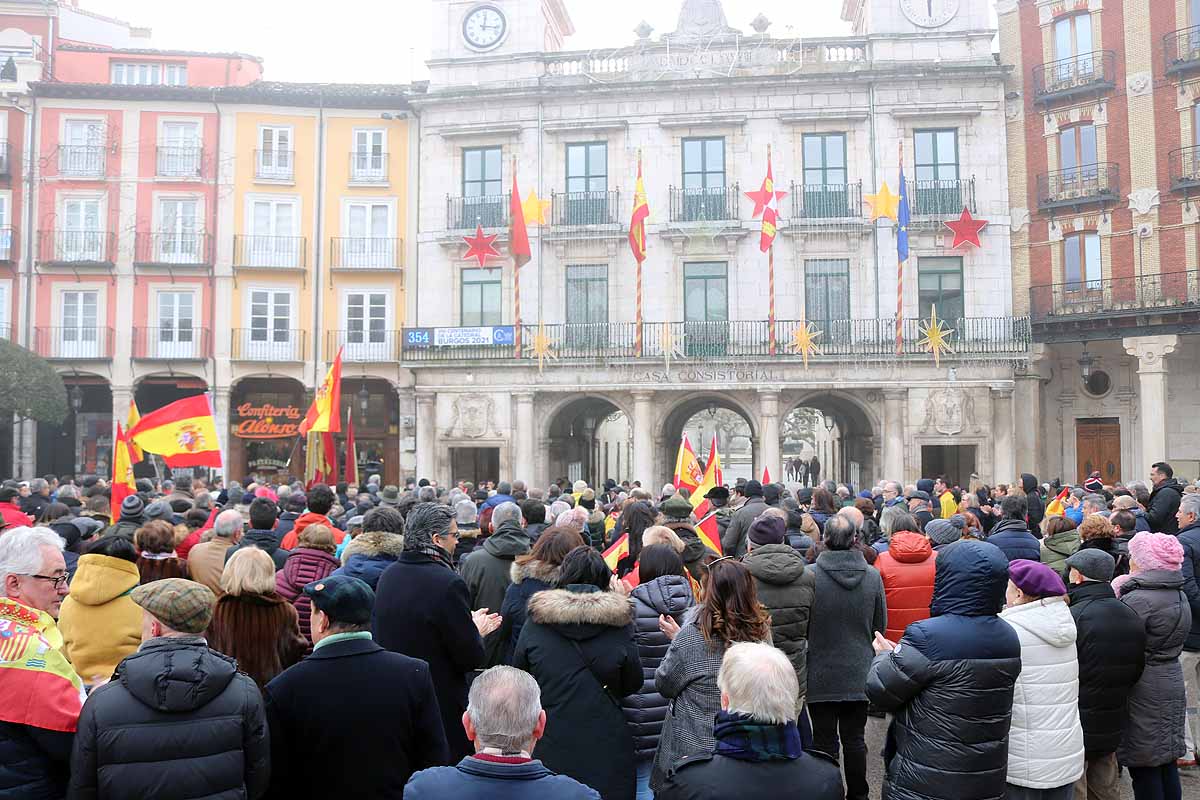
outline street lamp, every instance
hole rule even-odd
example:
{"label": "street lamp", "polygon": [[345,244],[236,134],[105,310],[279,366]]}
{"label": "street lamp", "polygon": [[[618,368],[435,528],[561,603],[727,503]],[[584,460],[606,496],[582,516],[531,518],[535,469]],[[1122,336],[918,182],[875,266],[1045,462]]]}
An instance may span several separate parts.
{"label": "street lamp", "polygon": [[364,381],[357,395],[360,412],[360,416],[365,420],[367,414],[369,409],[370,394]]}
{"label": "street lamp", "polygon": [[823,424],[828,433],[831,433],[836,423],[835,419],[829,413],[823,413],[822,418]]}
{"label": "street lamp", "polygon": [[1078,361],[1080,367],[1082,380],[1085,385],[1089,382],[1096,359],[1088,352],[1086,344],[1084,344],[1082,353]]}
{"label": "street lamp", "polygon": [[83,400],[82,392],[78,384],[72,384],[68,390],[68,398],[74,414],[78,414],[82,408]]}

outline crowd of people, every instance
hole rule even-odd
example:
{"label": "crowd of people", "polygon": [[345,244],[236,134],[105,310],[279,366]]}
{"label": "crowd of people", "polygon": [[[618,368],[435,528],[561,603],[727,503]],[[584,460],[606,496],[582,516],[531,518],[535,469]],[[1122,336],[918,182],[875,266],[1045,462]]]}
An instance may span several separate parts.
{"label": "crowd of people", "polygon": [[406,486],[280,483],[144,480],[114,509],[104,480],[37,479],[0,484],[0,800],[349,796],[354,797],[716,800],[740,793],[820,800],[867,800],[872,791],[865,731],[871,716],[888,718],[882,796],[894,800],[1118,800],[1125,772],[1137,800],[1181,800],[1180,769],[1196,768],[1200,744],[1200,488],[1175,478],[1170,464],[1155,463],[1148,483],[1107,484],[1095,473],[1078,487],[1043,484],[1027,473],[1011,485],[985,486],[974,475],[964,489],[941,477],[863,489],[833,482],[768,484],[749,479],[707,491],[708,516],[698,520],[687,488],[561,481],[543,490],[520,481],[440,487],[424,479]]}

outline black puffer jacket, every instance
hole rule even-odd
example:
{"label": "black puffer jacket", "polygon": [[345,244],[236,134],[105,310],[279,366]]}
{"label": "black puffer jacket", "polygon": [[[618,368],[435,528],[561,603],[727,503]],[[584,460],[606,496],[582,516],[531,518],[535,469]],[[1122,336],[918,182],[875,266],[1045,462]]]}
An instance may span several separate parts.
{"label": "black puffer jacket", "polygon": [[1130,692],[1144,670],[1146,634],[1142,623],[1136,612],[1116,598],[1110,583],[1090,581],[1069,588],[1070,610],[1077,627],[1076,645],[1079,664],[1079,708],[1087,758],[1091,759],[1115,752],[1121,740]]}
{"label": "black puffer jacket", "polygon": [[1145,515],[1151,531],[1165,533],[1174,535],[1178,533],[1178,522],[1176,515],[1181,503],[1182,490],[1177,480],[1172,477],[1163,481],[1154,488],[1150,495],[1149,505]]}
{"label": "black puffer jacket", "polygon": [[261,694],[251,678],[237,671],[235,660],[208,649],[201,637],[190,637],[162,637],[145,643],[138,652],[121,661],[111,682],[93,691],[82,709],[75,740],[69,796],[72,800],[172,798],[259,798],[267,791],[269,776],[269,739]]}
{"label": "black puffer jacket", "polygon": [[1040,536],[1040,524],[1044,518],[1045,508],[1038,486],[1038,481],[1035,475],[1024,472],[1021,476],[1022,488],[1026,495],[1027,501],[1027,526],[1029,531],[1036,536]]}
{"label": "black puffer jacket", "polygon": [[621,703],[627,724],[634,737],[636,760],[647,761],[654,757],[670,702],[659,693],[655,686],[655,673],[670,646],[670,640],[659,629],[659,615],[669,615],[682,625],[683,612],[693,606],[695,601],[688,579],[680,576],[667,575],[637,586],[631,594],[635,615],[635,639],[642,664],[643,682],[639,691],[622,699]]}
{"label": "black puffer jacket", "polygon": [[19,724],[0,721],[0,799],[5,800],[59,800],[63,795],[68,778],[73,733],[46,730]]}
{"label": "black puffer jacket", "polygon": [[1021,670],[1021,647],[1015,631],[996,615],[1004,605],[1009,562],[998,548],[983,542],[964,540],[938,550],[931,618],[910,625],[895,651],[875,657],[869,674],[866,693],[874,706],[894,714],[885,745],[886,781],[883,796],[892,800],[997,800],[1003,797],[1008,763],[1008,739],[1015,682]]}
{"label": "black puffer jacket", "polygon": [[770,613],[773,645],[788,656],[796,673],[799,684],[798,708],[802,705],[806,694],[807,674],[808,627],[816,586],[816,578],[812,570],[806,569],[807,563],[804,556],[787,544],[756,546],[742,561],[755,579],[758,599]]}

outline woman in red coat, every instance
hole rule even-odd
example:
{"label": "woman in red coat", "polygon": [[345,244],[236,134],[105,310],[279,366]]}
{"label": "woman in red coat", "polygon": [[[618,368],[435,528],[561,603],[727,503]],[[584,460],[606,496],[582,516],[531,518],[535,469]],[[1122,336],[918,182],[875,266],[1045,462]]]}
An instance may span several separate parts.
{"label": "woman in red coat", "polygon": [[888,549],[879,555],[874,565],[879,572],[884,585],[887,614],[886,638],[898,643],[909,624],[929,618],[935,579],[935,560],[937,555],[929,539],[923,534],[915,531],[916,523],[902,516],[895,521]]}

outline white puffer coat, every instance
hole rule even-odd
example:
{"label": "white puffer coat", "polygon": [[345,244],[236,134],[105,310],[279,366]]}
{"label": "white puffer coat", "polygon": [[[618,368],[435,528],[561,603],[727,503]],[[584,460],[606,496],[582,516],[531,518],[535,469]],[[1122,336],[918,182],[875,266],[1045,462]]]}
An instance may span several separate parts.
{"label": "white puffer coat", "polygon": [[1015,686],[1009,742],[1007,783],[1035,789],[1050,789],[1074,783],[1084,773],[1085,757],[1083,734],[1078,710],[1079,680],[1076,646],[1077,629],[1064,597],[1052,597],[1005,609],[1000,615],[1017,633],[1021,646],[1021,672]]}

